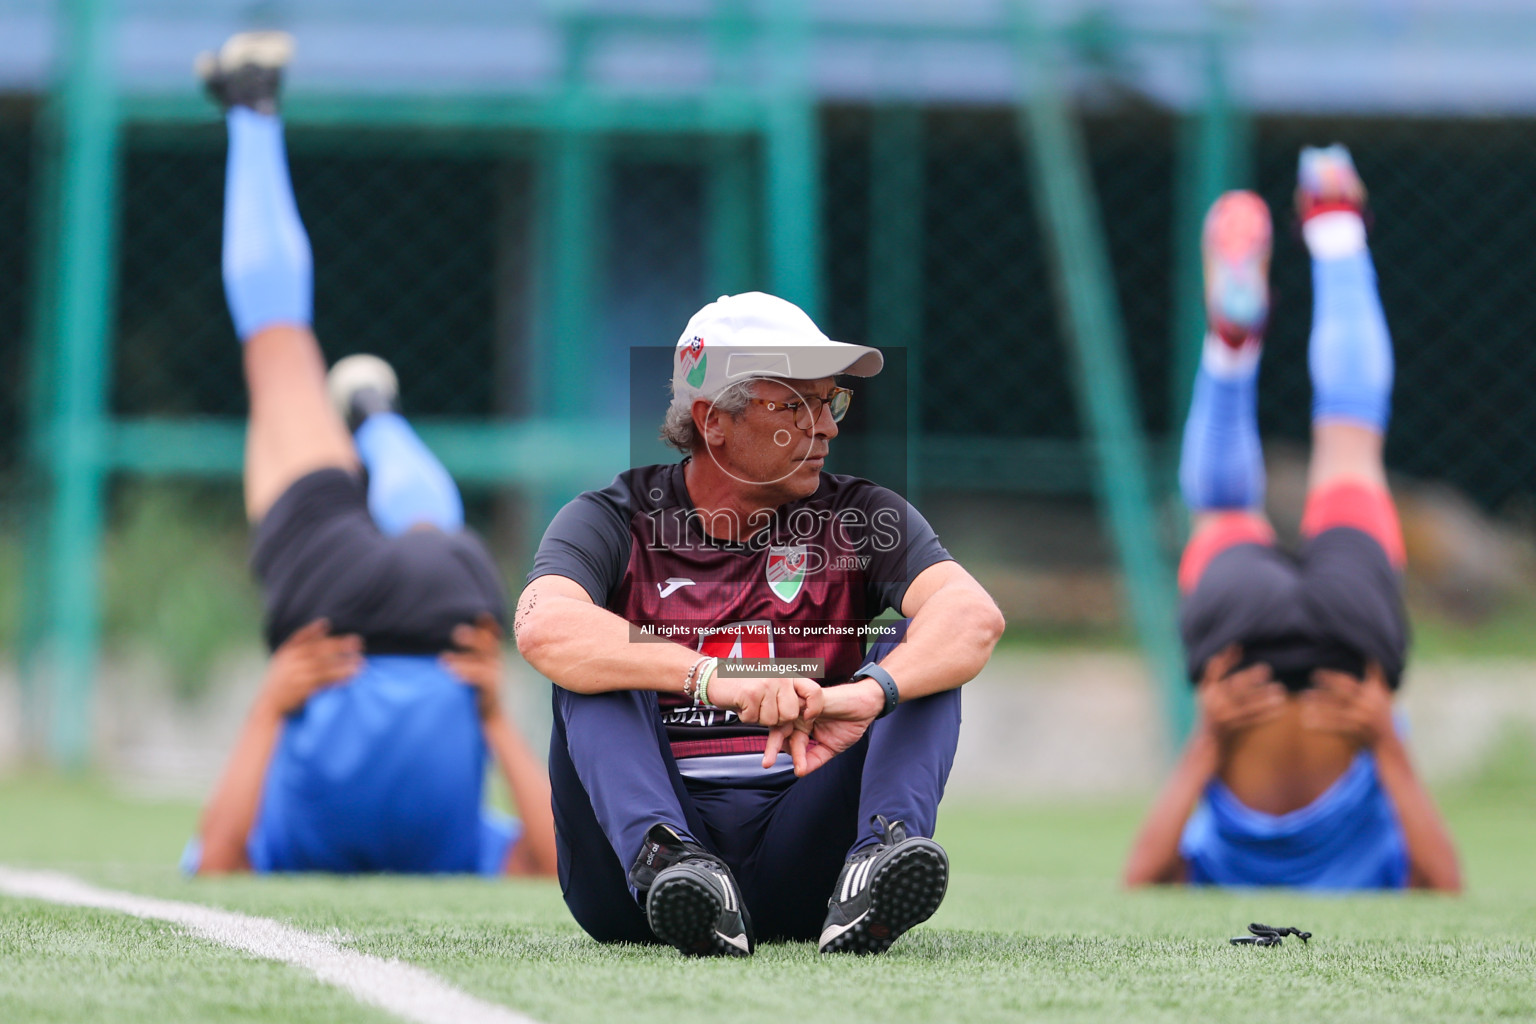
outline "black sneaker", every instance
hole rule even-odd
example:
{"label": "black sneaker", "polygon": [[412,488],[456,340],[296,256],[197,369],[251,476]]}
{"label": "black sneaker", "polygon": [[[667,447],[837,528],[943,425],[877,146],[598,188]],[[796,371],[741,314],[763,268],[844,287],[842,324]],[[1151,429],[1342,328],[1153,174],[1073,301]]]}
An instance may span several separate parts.
{"label": "black sneaker", "polygon": [[390,365],[380,357],[366,354],[358,354],[343,358],[333,365],[327,376],[327,387],[333,406],[346,422],[348,429],[354,433],[369,416],[381,412],[398,412],[398,378]]}
{"label": "black sneaker", "polygon": [[723,861],[694,843],[687,842],[666,826],[657,825],[648,832],[645,846],[630,872],[629,879],[639,890],[649,925],[657,938],[692,956],[750,956],[754,948],[750,919],[729,869]]}
{"label": "black sneaker", "polygon": [[864,954],[883,952],[907,930],[933,916],[947,890],[948,860],[944,849],[930,838],[908,837],[902,821],[889,822],[882,816],[878,819],[884,832],[880,844],[851,855],[836,882],[819,942],[820,953],[845,952]]}
{"label": "black sneaker", "polygon": [[197,57],[194,68],[210,96],[226,111],[235,106],[244,106],[263,114],[276,115],[283,71],[292,58],[294,50],[294,38],[284,31],[243,32],[230,37],[216,54],[205,52]]}

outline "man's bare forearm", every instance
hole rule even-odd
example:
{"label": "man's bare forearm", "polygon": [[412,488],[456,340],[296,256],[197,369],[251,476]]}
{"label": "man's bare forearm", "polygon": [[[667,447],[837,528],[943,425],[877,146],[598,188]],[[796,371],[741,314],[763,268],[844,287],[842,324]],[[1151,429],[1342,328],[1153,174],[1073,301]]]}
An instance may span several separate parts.
{"label": "man's bare forearm", "polygon": [[1462,886],[1458,857],[1453,843],[1433,800],[1417,778],[1405,746],[1395,732],[1376,743],[1375,754],[1378,776],[1396,810],[1408,850],[1410,866],[1410,884],[1416,887],[1459,893]]}
{"label": "man's bare forearm", "polygon": [[570,581],[550,583],[551,577],[541,577],[523,593],[514,622],[518,652],[536,670],[561,687],[583,694],[626,690],[681,691],[684,680],[701,655],[680,645],[660,638],[653,642],[638,639],[631,625],[621,617],[592,603],[587,597],[573,595],[570,588],[579,586]]}

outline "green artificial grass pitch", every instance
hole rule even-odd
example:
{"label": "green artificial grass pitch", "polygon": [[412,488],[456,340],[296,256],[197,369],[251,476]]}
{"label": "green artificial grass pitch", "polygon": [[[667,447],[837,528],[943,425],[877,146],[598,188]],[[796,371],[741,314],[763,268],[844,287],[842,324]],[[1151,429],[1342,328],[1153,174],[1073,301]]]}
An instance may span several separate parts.
{"label": "green artificial grass pitch", "polygon": [[[1133,802],[1000,806],[958,802],[945,808],[939,830],[954,865],[950,893],[939,913],[880,958],[820,957],[810,944],[768,944],[752,960],[687,961],[668,948],[608,947],[591,942],[571,923],[553,883],[460,878],[314,877],[182,879],[173,866],[197,813],[192,805],[130,799],[99,785],[34,776],[0,784],[0,865],[64,870],[96,885],[272,917],[358,951],[415,964],[480,997],[548,1022],[626,1023],[880,1021],[1480,1021],[1536,1018],[1536,769],[1528,746],[1512,745],[1478,782],[1439,793],[1467,862],[1468,894],[1459,899],[1413,894],[1318,897],[1278,891],[1121,891],[1116,877],[1143,805]],[[10,1024],[34,1021],[371,1021],[392,1019],[298,970],[191,937],[171,924],[0,896],[0,1019]],[[1315,938],[1268,949],[1228,945],[1251,921],[1305,927]]]}

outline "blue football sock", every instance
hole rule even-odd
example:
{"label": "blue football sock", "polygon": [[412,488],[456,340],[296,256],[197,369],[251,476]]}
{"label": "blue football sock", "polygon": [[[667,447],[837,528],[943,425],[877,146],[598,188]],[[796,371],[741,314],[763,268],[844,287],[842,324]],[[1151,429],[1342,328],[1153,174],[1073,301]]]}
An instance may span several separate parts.
{"label": "blue football sock", "polygon": [[1217,337],[1207,337],[1183,437],[1179,479],[1185,503],[1193,511],[1262,509],[1265,492],[1265,472],[1256,411],[1259,352],[1257,344],[1235,352]]}
{"label": "blue football sock", "polygon": [[309,325],[312,321],[312,253],[291,189],[281,119],[236,106],[227,113],[229,141],[226,180],[222,268],[227,301],[238,335],[243,342],[261,329],[278,324]]}
{"label": "blue football sock", "polygon": [[463,528],[463,508],[460,494],[449,473],[402,416],[390,411],[370,415],[357,430],[353,439],[360,457],[368,472],[368,505],[371,515],[382,532],[391,536],[399,535],[419,525],[429,525],[449,533]]}
{"label": "blue football sock", "polygon": [[1394,363],[1391,339],[1377,290],[1376,276],[1359,216],[1346,211],[1319,215],[1303,227],[1312,257],[1314,296],[1313,324],[1309,344],[1309,367],[1313,389],[1313,418],[1349,419],[1385,432],[1389,420]]}

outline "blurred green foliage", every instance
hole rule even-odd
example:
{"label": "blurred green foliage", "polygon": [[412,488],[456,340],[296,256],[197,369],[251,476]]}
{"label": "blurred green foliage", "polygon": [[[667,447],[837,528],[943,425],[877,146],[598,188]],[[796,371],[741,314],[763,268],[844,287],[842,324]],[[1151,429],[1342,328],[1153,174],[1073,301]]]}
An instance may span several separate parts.
{"label": "blurred green foliage", "polygon": [[203,690],[218,655],[235,645],[253,645],[260,642],[261,601],[247,567],[248,533],[236,493],[230,489],[137,479],[120,485],[115,495],[113,520],[103,552],[102,579],[107,652],[132,646],[152,651],[165,667],[173,690],[184,697]]}

